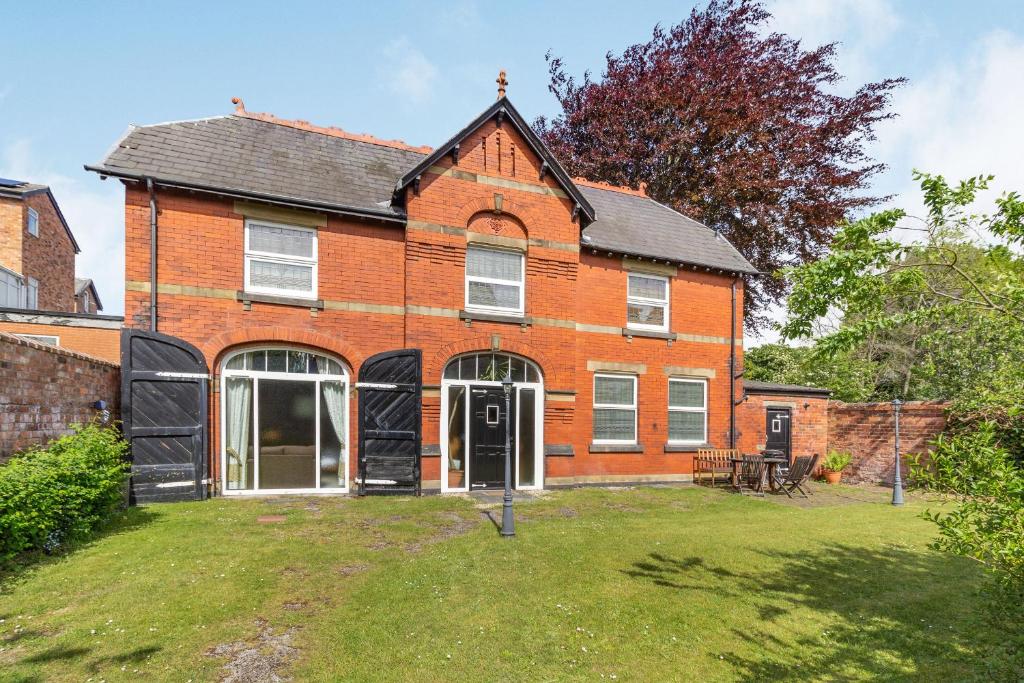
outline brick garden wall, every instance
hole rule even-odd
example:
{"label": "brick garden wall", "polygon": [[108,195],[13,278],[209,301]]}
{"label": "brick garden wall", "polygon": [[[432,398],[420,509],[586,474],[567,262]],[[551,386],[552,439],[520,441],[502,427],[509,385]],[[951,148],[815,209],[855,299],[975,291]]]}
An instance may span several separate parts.
{"label": "brick garden wall", "polygon": [[[892,406],[888,403],[846,403],[834,401],[829,404],[829,450],[850,451],[854,462],[844,474],[844,481],[891,484],[894,476],[895,425]],[[900,421],[900,450],[905,468],[908,454],[928,451],[928,442],[944,429],[946,422],[945,412],[949,403],[938,401],[917,401],[904,404]],[[905,477],[908,470],[902,469]]]}
{"label": "brick garden wall", "polygon": [[70,425],[90,421],[96,412],[91,405],[101,398],[110,405],[115,419],[119,417],[120,372],[117,365],[81,354],[28,341],[0,332],[0,462],[12,453],[45,443],[69,432]]}

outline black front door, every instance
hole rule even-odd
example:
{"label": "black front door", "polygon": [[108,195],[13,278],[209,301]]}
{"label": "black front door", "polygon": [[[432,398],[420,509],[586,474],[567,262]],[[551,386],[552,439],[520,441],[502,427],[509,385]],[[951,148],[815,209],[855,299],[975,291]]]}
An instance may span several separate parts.
{"label": "black front door", "polygon": [[[501,387],[471,387],[470,416],[470,468],[471,488],[504,487],[504,471],[506,420],[505,396]],[[510,444],[513,457],[515,452],[515,418],[513,401],[509,422],[512,427]]]}
{"label": "black front door", "polygon": [[789,409],[783,408],[768,408],[766,412],[766,450],[774,450],[782,452],[786,458],[790,459],[790,446],[791,414]]}

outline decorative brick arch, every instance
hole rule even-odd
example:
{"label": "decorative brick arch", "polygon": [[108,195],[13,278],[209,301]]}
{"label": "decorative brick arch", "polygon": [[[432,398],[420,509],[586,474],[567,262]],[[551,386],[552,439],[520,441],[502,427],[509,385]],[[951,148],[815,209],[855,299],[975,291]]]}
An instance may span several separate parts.
{"label": "decorative brick arch", "polygon": [[346,341],[309,330],[275,326],[241,328],[219,334],[210,339],[200,347],[208,360],[212,360],[211,367],[217,369],[226,351],[240,345],[278,343],[307,347],[332,353],[342,358],[355,374],[364,359],[363,354]]}
{"label": "decorative brick arch", "polygon": [[[559,376],[559,367],[552,362],[541,352],[537,348],[523,342],[502,337],[499,351],[515,354],[533,361],[540,369],[546,386],[561,386],[563,378]],[[448,361],[453,357],[472,352],[486,352],[492,350],[492,337],[488,335],[454,342],[441,346],[432,358],[430,368],[425,368],[425,375],[427,371],[439,377]]]}
{"label": "decorative brick arch", "polygon": [[[514,201],[504,198],[501,213],[510,215],[522,225],[527,235],[543,223],[532,210]],[[474,215],[481,212],[488,212],[493,213],[495,209],[493,198],[478,198],[468,202],[457,210],[455,226],[466,226]]]}

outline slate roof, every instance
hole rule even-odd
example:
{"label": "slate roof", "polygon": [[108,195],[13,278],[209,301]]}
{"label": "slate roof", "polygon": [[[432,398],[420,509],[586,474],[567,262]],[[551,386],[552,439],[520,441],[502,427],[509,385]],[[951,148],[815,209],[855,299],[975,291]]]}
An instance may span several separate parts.
{"label": "slate roof", "polygon": [[644,196],[586,186],[581,186],[581,190],[594,207],[597,219],[583,230],[583,246],[633,255],[663,259],[726,270],[732,272],[753,274],[758,272],[726,239],[717,235],[712,229]]}
{"label": "slate roof", "polygon": [[139,178],[149,176],[169,184],[178,183],[184,187],[219,189],[256,198],[291,200],[298,204],[348,210],[386,217],[401,218],[403,213],[391,207],[390,201],[397,178],[424,158],[422,153],[317,133],[241,116],[230,116],[131,128],[100,165],[86,167],[104,174]]}
{"label": "slate roof", "polygon": [[[99,165],[85,167],[100,174],[131,179],[152,178],[161,184],[309,207],[347,212],[404,222],[404,209],[391,203],[395,189],[431,156],[424,152],[389,144],[328,134],[259,119],[245,112],[241,114],[130,128]],[[757,272],[730,243],[710,229],[644,196],[574,184],[566,175],[565,180],[582,200],[585,215],[592,206],[595,219],[584,227],[582,246],[625,254],[667,260],[752,275]],[[494,115],[501,106],[492,105],[481,116]],[[518,116],[510,106],[505,110],[510,120]],[[552,172],[564,173],[553,159]]]}
{"label": "slate roof", "polygon": [[0,185],[0,196],[13,196],[22,197],[49,190],[48,186],[28,182],[11,180]]}
{"label": "slate roof", "polygon": [[744,386],[745,390],[750,393],[782,394],[805,395],[828,396],[832,393],[830,389],[797,385],[744,380]]}
{"label": "slate roof", "polygon": [[96,305],[97,311],[104,310],[94,282],[89,278],[79,278],[75,277],[75,297],[80,296],[87,288],[91,290],[93,299]]}

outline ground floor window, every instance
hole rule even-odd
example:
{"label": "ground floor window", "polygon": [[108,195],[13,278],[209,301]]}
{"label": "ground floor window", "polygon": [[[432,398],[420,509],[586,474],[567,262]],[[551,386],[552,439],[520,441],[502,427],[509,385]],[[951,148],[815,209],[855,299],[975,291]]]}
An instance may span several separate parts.
{"label": "ground floor window", "polygon": [[[442,491],[461,491],[504,486],[504,446],[507,429],[512,457],[513,486],[523,489],[541,488],[543,484],[543,382],[539,368],[529,360],[509,354],[485,352],[469,354],[452,359],[444,369],[442,383]],[[506,408],[504,392],[500,382],[506,375],[512,378],[514,385]]]}
{"label": "ground floor window", "polygon": [[693,379],[671,378],[669,382],[668,420],[669,428],[669,442],[680,444],[702,444],[707,442],[707,381],[702,379]]}
{"label": "ground floor window", "polygon": [[618,444],[632,444],[636,442],[637,404],[637,376],[629,375],[595,374],[594,381],[593,421],[593,443]]}
{"label": "ground floor window", "polygon": [[227,494],[262,490],[273,491],[347,490],[349,373],[341,362],[321,354],[299,349],[272,348],[242,351],[227,358],[222,371],[222,430],[223,488]]}

